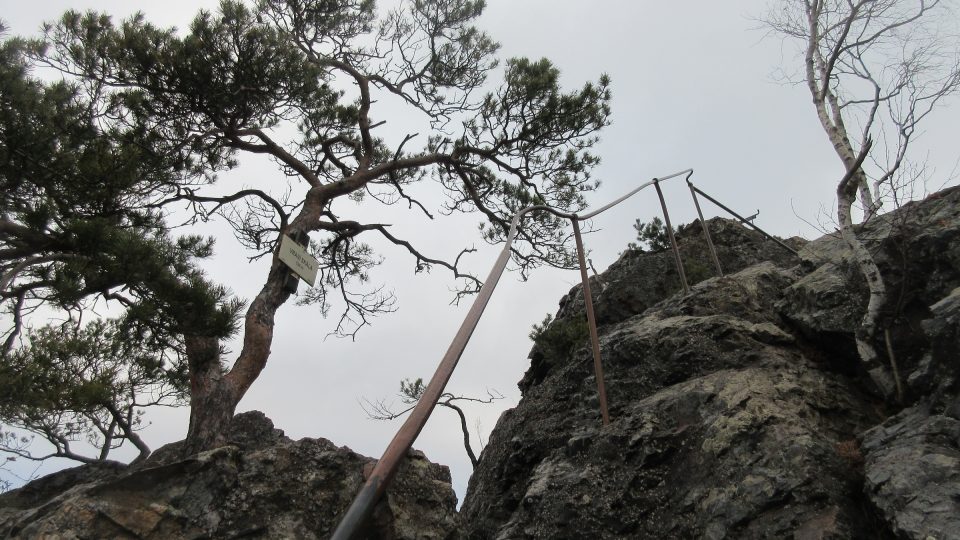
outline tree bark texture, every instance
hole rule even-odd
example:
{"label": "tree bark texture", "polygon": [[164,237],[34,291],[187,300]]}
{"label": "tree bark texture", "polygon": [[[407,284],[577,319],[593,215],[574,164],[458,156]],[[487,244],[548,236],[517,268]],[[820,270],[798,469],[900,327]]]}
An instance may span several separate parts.
{"label": "tree bark texture", "polygon": [[866,280],[869,292],[868,305],[860,326],[854,336],[859,356],[873,381],[888,398],[893,392],[892,382],[885,368],[879,360],[879,356],[873,343],[877,332],[877,327],[881,312],[887,301],[886,287],[879,269],[872,255],[856,234],[853,224],[851,210],[858,189],[857,174],[873,143],[869,139],[837,187],[838,207],[838,214],[841,236],[851,249],[853,260]]}
{"label": "tree bark texture", "polygon": [[223,370],[220,359],[220,345],[218,339],[207,337],[188,337],[185,341],[187,355],[190,368],[190,384],[191,412],[188,430],[182,451],[183,456],[192,455],[224,444],[223,435],[226,427],[232,419],[237,402],[233,397],[223,377]]}
{"label": "tree bark texture", "polygon": [[[832,71],[841,49],[834,49],[826,59],[820,49],[824,37],[820,32],[823,2],[814,2],[807,7],[808,40],[805,56],[807,85],[821,125],[847,172],[837,186],[837,215],[841,236],[851,249],[853,260],[866,280],[869,291],[868,306],[855,337],[858,354],[875,383],[886,393],[890,391],[889,378],[878,361],[878,354],[873,344],[881,311],[887,300],[886,288],[878,267],[871,254],[858,237],[854,228],[851,209],[859,192],[863,206],[865,219],[870,219],[878,209],[869,187],[868,180],[862,166],[873,144],[865,133],[859,153],[854,149],[845,124],[839,98],[831,87]],[[840,42],[842,43],[857,14],[855,10],[848,15]]]}

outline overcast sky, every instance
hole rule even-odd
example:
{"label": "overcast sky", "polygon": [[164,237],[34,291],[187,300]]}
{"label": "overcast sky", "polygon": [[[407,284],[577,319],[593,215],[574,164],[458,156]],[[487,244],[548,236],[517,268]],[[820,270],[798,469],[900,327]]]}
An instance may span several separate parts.
{"label": "overcast sky", "polygon": [[[805,88],[776,82],[779,68],[792,72],[801,64],[793,48],[765,35],[754,19],[764,12],[766,0],[677,2],[518,0],[490,0],[479,25],[502,44],[501,56],[549,57],[561,70],[563,85],[573,89],[605,72],[613,79],[613,124],[605,130],[597,150],[603,161],[596,173],[603,186],[589,198],[594,208],[651,178],[693,167],[695,184],[744,214],[760,211],[756,224],[779,236],[819,236],[807,222],[822,222],[821,209],[833,209],[835,184],[843,171],[818,123]],[[386,263],[372,275],[397,294],[399,311],[380,317],[354,341],[323,338],[336,322],[323,319],[316,308],[285,305],[279,311],[271,361],[237,410],[262,410],[291,437],[321,437],[378,458],[399,424],[368,421],[357,400],[394,397],[402,377],[429,379],[472,300],[459,307],[449,306],[452,277],[438,268],[429,275],[412,275],[413,260],[399,249],[383,245]],[[448,388],[453,393],[484,396],[489,387],[506,396],[494,405],[468,408],[485,439],[503,409],[514,406],[520,397],[515,385],[528,366],[529,331],[580,278],[576,271],[539,270],[525,283],[515,273],[504,276]],[[36,35],[42,22],[54,19],[66,9],[98,9],[122,18],[139,9],[153,23],[184,28],[200,6],[215,9],[217,1],[0,0],[0,14],[15,35]],[[599,272],[614,261],[634,235],[631,225],[637,217],[647,220],[660,213],[654,191],[645,192],[598,218],[593,225],[600,230],[584,241]],[[452,258],[466,245],[483,245],[470,219],[437,224],[394,209],[377,215],[377,221],[393,223],[395,234],[424,241],[419,246],[428,256]],[[438,409],[415,445],[433,461],[449,465],[461,500],[471,467],[462,447],[458,421],[451,411]],[[262,284],[267,261],[251,263],[223,227],[204,231],[219,235],[217,258],[207,266],[210,276],[250,300]],[[956,128],[960,121],[955,99],[952,108],[938,112],[915,147],[920,154],[928,152],[937,171],[928,189],[941,188],[958,157]],[[189,411],[150,411],[144,438],[153,449],[184,436]],[[270,164],[244,159],[239,169],[223,177],[225,186],[284,181]],[[689,223],[696,214],[682,180],[664,186],[674,223]],[[482,249],[465,261],[474,274],[485,277],[497,250]],[[390,111],[374,112],[390,124]],[[50,462],[41,473],[64,465]],[[705,205],[705,214],[718,215],[717,210]]]}

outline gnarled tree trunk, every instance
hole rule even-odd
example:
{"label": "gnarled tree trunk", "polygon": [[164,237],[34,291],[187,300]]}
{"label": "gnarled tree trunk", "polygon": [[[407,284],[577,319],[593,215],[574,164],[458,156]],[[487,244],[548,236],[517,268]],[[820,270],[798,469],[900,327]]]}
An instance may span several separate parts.
{"label": "gnarled tree trunk", "polygon": [[[836,153],[844,165],[846,172],[837,189],[837,214],[841,236],[851,249],[854,261],[865,278],[869,291],[868,307],[855,336],[858,353],[871,378],[884,394],[891,395],[893,386],[891,378],[879,361],[879,355],[873,345],[881,310],[887,301],[887,292],[881,273],[873,257],[855,233],[852,215],[852,207],[859,192],[865,221],[878,213],[879,205],[871,192],[867,177],[862,166],[873,144],[868,134],[880,101],[874,101],[863,136],[860,152],[856,151],[847,131],[840,99],[832,87],[834,70],[842,49],[833,48],[829,56],[823,55],[821,25],[824,10],[828,9],[821,0],[806,4],[807,28],[807,45],[805,55],[806,80],[820,123]],[[852,6],[847,17],[839,22],[840,34],[837,44],[842,45],[858,16],[862,5]]]}
{"label": "gnarled tree trunk", "polygon": [[273,267],[264,286],[248,308],[244,321],[243,347],[235,363],[228,372],[222,364],[220,341],[211,337],[188,336],[185,341],[190,373],[191,416],[186,439],[182,451],[183,455],[191,455],[223,445],[226,428],[232,420],[238,403],[266,365],[270,354],[276,311],[291,295],[282,288],[287,276],[282,264],[275,259]]}
{"label": "gnarled tree trunk", "polygon": [[191,411],[188,430],[182,451],[183,456],[193,455],[206,450],[220,446],[225,442],[222,438],[226,427],[232,419],[237,403],[229,391],[224,380],[225,374],[220,362],[220,343],[216,338],[202,337],[187,337],[186,342],[186,349],[190,370],[190,403]]}

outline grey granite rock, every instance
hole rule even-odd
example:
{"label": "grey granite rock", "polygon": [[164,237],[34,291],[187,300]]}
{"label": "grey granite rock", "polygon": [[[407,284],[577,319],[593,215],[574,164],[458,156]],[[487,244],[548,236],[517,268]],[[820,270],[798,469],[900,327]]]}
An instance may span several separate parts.
{"label": "grey granite rock", "polygon": [[915,407],[904,411],[865,433],[862,446],[866,461],[865,466],[866,489],[870,499],[898,537],[922,540],[929,538],[940,539],[960,538],[960,420],[943,415],[932,415],[922,407]]}
{"label": "grey granite rock", "polygon": [[587,351],[581,348],[570,361],[527,389],[519,406],[501,417],[472,480],[463,509],[468,538],[620,538],[624,537],[703,538],[779,537],[795,533],[811,538],[874,538],[883,533],[862,509],[856,434],[879,419],[867,399],[846,377],[820,372],[814,361],[799,351],[794,336],[776,315],[775,302],[794,277],[768,262],[726,277],[703,281],[689,295],[677,296],[605,330],[602,343],[613,421],[601,428]]}
{"label": "grey granite rock", "polygon": [[[802,246],[800,256],[761,263],[769,254],[751,250],[755,240],[732,233],[738,226],[725,222],[728,233],[715,235],[720,250],[740,259],[724,265],[741,270],[721,278],[706,276],[687,294],[680,293],[669,252],[627,254],[595,279],[601,343],[612,422],[601,426],[592,360],[582,325],[583,299],[577,286],[565,298],[544,336],[565,341],[561,348],[552,341],[534,344],[529,370],[519,384],[524,395],[517,407],[502,414],[470,482],[462,513],[467,539],[573,538],[895,538],[937,539],[960,538],[958,427],[960,417],[960,188],[952,188],[859,227],[859,233],[877,258],[895,300],[885,321],[906,390],[905,406],[881,399],[858,360],[853,339],[866,303],[866,291],[842,241],[831,235]],[[694,236],[680,234],[688,257]],[[882,334],[876,346],[886,351]]]}
{"label": "grey granite rock", "polygon": [[[260,413],[238,414],[230,431],[233,444],[185,459],[171,459],[175,452],[160,452],[152,461],[124,470],[111,470],[110,475],[78,475],[74,470],[58,490],[46,490],[40,496],[25,497],[31,486],[0,496],[0,538],[133,538],[156,539],[215,538],[328,538],[363,481],[363,473],[374,461],[323,439],[289,440]],[[397,539],[446,539],[458,529],[457,500],[451,486],[448,468],[428,462],[421,452],[413,452],[398,474],[384,501],[379,504],[365,537]]]}

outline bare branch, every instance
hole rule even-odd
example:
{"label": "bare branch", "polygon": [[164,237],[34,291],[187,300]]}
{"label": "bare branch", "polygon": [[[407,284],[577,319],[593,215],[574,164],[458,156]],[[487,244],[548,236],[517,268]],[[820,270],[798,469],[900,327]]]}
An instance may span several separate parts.
{"label": "bare branch", "polygon": [[464,254],[475,252],[476,248],[466,248],[461,251],[456,258],[454,263],[452,264],[442,260],[434,259],[424,256],[407,241],[399,239],[392,235],[386,228],[389,225],[376,225],[372,228],[377,230],[385,237],[393,243],[403,247],[416,258],[415,268],[415,272],[429,271],[430,265],[438,265],[446,268],[453,272],[455,278],[463,278],[473,283],[474,287],[470,290],[458,292],[457,299],[465,295],[471,294],[479,290],[482,285],[481,281],[473,275],[461,273],[457,265],[460,259]]}
{"label": "bare branch", "polygon": [[[421,378],[415,380],[405,379],[401,381],[400,399],[407,407],[399,411],[395,411],[383,400],[372,402],[365,398],[359,402],[361,407],[370,419],[387,421],[399,418],[412,410],[422,397],[425,387]],[[490,404],[505,397],[495,390],[487,389],[487,397],[483,398],[456,395],[448,392],[441,395],[436,404],[454,411],[460,420],[464,448],[474,468],[479,464],[479,460],[472,448],[466,413],[456,402],[470,402],[482,404]]]}

